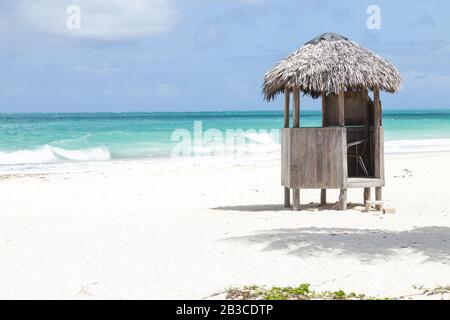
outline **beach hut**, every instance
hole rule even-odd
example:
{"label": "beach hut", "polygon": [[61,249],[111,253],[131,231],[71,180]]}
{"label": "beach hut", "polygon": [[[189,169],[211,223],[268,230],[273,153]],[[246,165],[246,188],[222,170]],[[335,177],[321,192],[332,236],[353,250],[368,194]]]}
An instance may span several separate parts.
{"label": "beach hut", "polygon": [[[339,189],[340,194],[336,209],[347,210],[347,188],[364,188],[364,203],[371,198],[371,188],[375,188],[377,204],[382,205],[382,188],[385,184],[384,169],[384,136],[380,96],[380,91],[394,93],[401,89],[402,83],[401,75],[395,66],[377,55],[344,37],[334,33],[327,33],[315,38],[277,64],[273,69],[266,73],[263,88],[263,93],[266,100],[273,100],[278,94],[284,94],[284,127],[281,131],[281,182],[285,189],[284,201],[286,207],[291,207],[291,189],[294,210],[300,210],[300,189],[321,189],[321,206],[326,204],[327,189]],[[314,128],[300,128],[300,94],[322,99],[322,127]],[[291,93],[293,102],[293,124],[290,128],[290,109]]]}

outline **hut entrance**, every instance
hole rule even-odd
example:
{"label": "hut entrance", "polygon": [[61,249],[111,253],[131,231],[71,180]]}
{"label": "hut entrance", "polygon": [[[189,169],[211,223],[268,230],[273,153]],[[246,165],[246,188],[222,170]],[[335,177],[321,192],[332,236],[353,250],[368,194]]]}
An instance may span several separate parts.
{"label": "hut entrance", "polygon": [[[367,91],[352,91],[344,93],[344,125],[346,129],[347,147],[347,169],[349,178],[360,177],[371,178],[375,177],[373,162],[374,157],[373,130],[373,102],[370,98]],[[323,118],[323,127],[328,127],[339,126],[339,95],[333,94],[324,97],[324,108],[322,116]]]}

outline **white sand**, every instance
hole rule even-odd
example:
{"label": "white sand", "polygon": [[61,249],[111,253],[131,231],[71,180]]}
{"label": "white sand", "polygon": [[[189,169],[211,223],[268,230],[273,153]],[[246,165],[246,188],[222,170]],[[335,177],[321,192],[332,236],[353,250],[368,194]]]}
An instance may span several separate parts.
{"label": "white sand", "polygon": [[[0,176],[0,298],[104,298],[109,299],[146,298],[167,299],[207,297],[228,287],[256,284],[263,285],[296,285],[309,282],[316,291],[340,289],[379,296],[396,296],[416,293],[413,284],[431,288],[450,285],[450,154],[434,154],[388,156],[386,160],[387,185],[383,192],[387,207],[397,208],[396,215],[380,215],[352,210],[347,212],[317,211],[308,206],[305,211],[296,213],[283,210],[279,162],[261,162],[241,165],[207,162],[201,164],[151,163],[140,164],[124,163],[86,171]],[[319,201],[320,191],[302,191],[302,204]],[[362,189],[349,191],[349,201],[362,203]],[[330,191],[328,201],[336,201],[338,192]],[[412,171],[411,175],[405,174],[404,169]]]}

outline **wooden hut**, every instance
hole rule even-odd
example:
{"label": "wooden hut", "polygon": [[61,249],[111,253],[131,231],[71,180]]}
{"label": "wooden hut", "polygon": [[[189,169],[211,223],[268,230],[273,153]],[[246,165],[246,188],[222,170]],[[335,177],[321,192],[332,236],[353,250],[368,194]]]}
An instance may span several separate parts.
{"label": "wooden hut", "polygon": [[[375,188],[376,200],[382,201],[382,188],[385,184],[384,173],[384,136],[380,96],[380,91],[393,93],[401,89],[402,79],[396,67],[384,59],[342,36],[332,33],[326,33],[312,40],[283,60],[265,75],[263,91],[266,100],[272,100],[279,94],[284,94],[285,99],[284,120],[284,129],[281,130],[282,160],[281,182],[285,189],[285,207],[291,207],[290,195],[292,189],[294,210],[300,210],[300,189],[321,189],[321,204],[326,205],[326,189],[340,189],[338,209],[347,210],[347,188],[364,188],[364,202],[370,198],[371,188]],[[322,128],[300,128],[300,93],[322,99]],[[290,110],[291,92],[293,97],[293,124],[290,129]],[[369,96],[369,91],[373,91],[373,98]]]}

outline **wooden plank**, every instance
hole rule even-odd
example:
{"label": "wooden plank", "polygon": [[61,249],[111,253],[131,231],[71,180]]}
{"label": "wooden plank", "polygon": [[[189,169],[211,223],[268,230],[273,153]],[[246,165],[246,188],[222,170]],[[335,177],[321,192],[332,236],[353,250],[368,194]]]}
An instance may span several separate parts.
{"label": "wooden plank", "polygon": [[290,129],[290,147],[291,145],[290,154],[290,170],[291,188],[296,189],[300,188],[300,181],[303,181],[302,172],[304,169],[303,165],[304,160],[302,158],[301,153],[304,148],[304,144],[302,140],[301,129]]}
{"label": "wooden plank", "polygon": [[373,178],[348,178],[347,184],[347,188],[362,188],[379,187],[383,186],[383,183],[381,179]]}
{"label": "wooden plank", "polygon": [[[319,131],[315,129],[313,130],[306,130],[306,144],[307,146],[305,154],[305,158],[307,158],[307,162],[306,179],[313,185],[318,185],[317,176],[317,169],[318,165],[317,158],[317,146],[316,142],[317,138],[317,131]],[[313,159],[313,161],[308,161],[309,159]]]}
{"label": "wooden plank", "polygon": [[291,142],[290,144],[291,138],[291,134],[290,129],[282,129],[280,130],[281,136],[281,182],[282,186],[289,188],[291,184],[290,179],[291,179],[290,168],[290,163],[291,159],[290,154]]}
{"label": "wooden plank", "polygon": [[359,91],[351,91],[345,92],[345,126],[363,125],[366,117],[366,111],[367,111],[365,107],[367,104],[368,99],[367,90],[363,90]]}
{"label": "wooden plank", "polygon": [[325,156],[325,147],[324,134],[325,136],[324,130],[315,130],[316,158],[315,157],[316,177],[316,182],[319,187],[324,188],[325,186],[324,179],[325,181],[324,172],[325,164],[324,160]]}
{"label": "wooden plank", "polygon": [[308,135],[308,131],[311,131],[309,130],[298,130],[298,134],[297,136],[302,143],[297,146],[299,152],[299,156],[300,162],[297,168],[300,181],[303,181],[310,185],[310,181],[308,179],[308,171],[310,170],[311,164],[310,158],[308,157],[309,153],[308,146],[309,146]]}
{"label": "wooden plank", "polygon": [[294,116],[293,123],[293,128],[299,128],[300,126],[300,90],[298,89],[294,89],[293,93],[294,97],[294,103],[293,118]]}
{"label": "wooden plank", "polygon": [[344,156],[346,158],[346,132],[345,128],[337,128],[334,138],[330,141],[333,141],[333,145],[334,151],[334,158],[330,159],[332,162],[332,174],[334,178],[335,185],[339,185],[342,189],[345,185],[346,171],[347,165],[346,160],[344,162]]}
{"label": "wooden plank", "polygon": [[342,89],[339,93],[338,100],[338,122],[339,126],[345,126],[345,93]]}
{"label": "wooden plank", "polygon": [[[331,94],[326,97],[326,103],[322,103],[322,108],[326,105],[326,115],[325,113],[326,126],[342,126],[343,120],[345,126],[362,125],[367,117],[365,106],[368,104],[368,94],[366,89],[361,91],[352,91],[339,94]],[[342,101],[344,101],[344,112],[343,114],[339,112],[339,105],[342,105]]]}
{"label": "wooden plank", "polygon": [[323,157],[324,161],[323,166],[323,175],[322,188],[331,188],[336,187],[336,180],[333,174],[333,165],[335,160],[336,162],[335,155],[333,152],[333,146],[335,142],[332,140],[336,137],[331,132],[338,129],[334,128],[330,130],[323,129],[323,147],[324,145],[323,153]]}
{"label": "wooden plank", "polygon": [[337,171],[337,166],[339,163],[339,156],[338,152],[339,148],[335,148],[338,143],[337,127],[336,131],[328,137],[327,142],[328,145],[326,150],[327,158],[327,170],[326,174],[328,177],[328,183],[333,186],[338,186]]}
{"label": "wooden plank", "polygon": [[322,105],[323,108],[325,105],[324,122],[325,122],[327,127],[330,126],[338,126],[338,95],[334,94],[330,94],[325,97],[323,96],[321,97],[325,99],[325,101]]}

